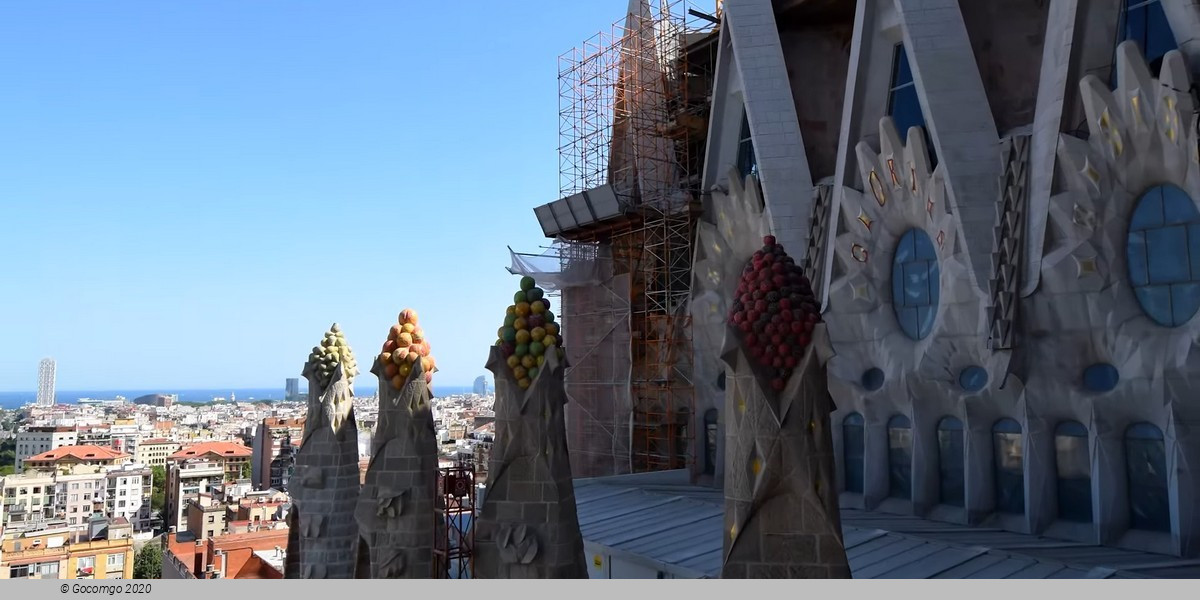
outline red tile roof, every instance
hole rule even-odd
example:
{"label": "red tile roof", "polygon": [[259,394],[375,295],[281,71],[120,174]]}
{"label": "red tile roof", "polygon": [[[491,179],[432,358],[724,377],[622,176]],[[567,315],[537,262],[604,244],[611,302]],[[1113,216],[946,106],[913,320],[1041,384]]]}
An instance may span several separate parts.
{"label": "red tile roof", "polygon": [[[282,578],[282,574],[252,553],[256,551],[272,551],[277,547],[286,548],[288,533],[286,527],[278,529],[264,529],[247,533],[225,534],[204,540],[199,543],[193,541],[181,542],[172,534],[168,534],[168,550],[183,564],[199,571],[193,575],[202,576],[205,565],[213,562],[219,569],[220,563],[213,550],[222,550],[225,554],[226,579],[255,579]],[[200,564],[197,566],[197,554],[200,554]]]}
{"label": "red tile roof", "polygon": [[88,461],[95,460],[115,460],[129,457],[129,454],[117,451],[111,448],[92,445],[76,445],[74,446],[65,446],[27,458],[25,462],[56,462],[69,457],[78,460]]}
{"label": "red tile roof", "polygon": [[154,438],[150,439],[147,439],[140,442],[143,445],[162,444],[175,443],[171,440],[166,438]]}
{"label": "red tile roof", "polygon": [[169,460],[179,460],[214,455],[227,458],[232,457],[251,457],[253,453],[251,449],[236,443],[219,441],[217,442],[206,442],[183,448],[169,456]]}
{"label": "red tile roof", "polygon": [[289,418],[283,417],[265,417],[263,423],[264,425],[270,428],[281,427],[302,427],[305,423],[306,417]]}

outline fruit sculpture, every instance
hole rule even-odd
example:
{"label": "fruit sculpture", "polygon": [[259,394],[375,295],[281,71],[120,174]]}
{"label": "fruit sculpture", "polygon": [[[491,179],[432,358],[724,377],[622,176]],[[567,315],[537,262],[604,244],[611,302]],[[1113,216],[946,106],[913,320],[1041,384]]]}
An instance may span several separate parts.
{"label": "fruit sculpture", "polygon": [[320,345],[314,347],[308,359],[308,370],[315,375],[318,384],[323,389],[329,386],[338,365],[342,365],[345,378],[351,382],[358,374],[357,363],[352,351],[346,341],[339,325],[335,322],[326,333]]}
{"label": "fruit sculpture", "polygon": [[431,384],[436,362],[430,354],[430,345],[422,329],[418,324],[418,316],[416,310],[405,308],[399,315],[397,324],[391,326],[388,338],[384,343],[378,359],[383,367],[384,376],[389,380],[394,390],[401,390],[418,362],[420,361],[426,384]]}
{"label": "fruit sculpture", "polygon": [[743,270],[729,314],[729,322],[736,330],[758,373],[768,381],[770,389],[775,392],[782,391],[811,341],[811,334],[820,317],[810,283],[800,269],[773,236],[764,236],[764,247],[754,253],[753,257]]}
{"label": "fruit sculpture", "polygon": [[534,278],[526,276],[520,280],[520,290],[514,294],[514,304],[507,308],[503,326],[499,329],[496,344],[501,350],[519,387],[525,390],[531,386],[544,362],[547,350],[553,348],[560,360],[565,356],[561,344],[561,331],[550,308],[550,304],[543,290],[537,287]]}

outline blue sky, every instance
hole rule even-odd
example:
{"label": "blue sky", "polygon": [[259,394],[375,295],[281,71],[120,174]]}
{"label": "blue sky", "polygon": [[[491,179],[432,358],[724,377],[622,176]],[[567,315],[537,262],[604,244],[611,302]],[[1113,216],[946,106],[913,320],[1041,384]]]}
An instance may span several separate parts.
{"label": "blue sky", "polygon": [[[58,361],[58,389],[272,387],[299,373],[309,351],[333,321],[340,322],[365,367],[403,307],[418,309],[441,369],[435,383],[468,385],[484,371],[485,356],[518,283],[507,271],[507,245],[530,251],[544,243],[531,207],[557,198],[557,57],[622,16],[627,3],[621,0],[534,3],[456,2],[453,10],[400,1],[205,1],[0,1],[0,239],[8,259],[0,270],[0,298],[7,336],[0,348],[0,391],[33,390],[39,359],[50,355]],[[358,384],[374,387],[373,375],[358,378]]]}

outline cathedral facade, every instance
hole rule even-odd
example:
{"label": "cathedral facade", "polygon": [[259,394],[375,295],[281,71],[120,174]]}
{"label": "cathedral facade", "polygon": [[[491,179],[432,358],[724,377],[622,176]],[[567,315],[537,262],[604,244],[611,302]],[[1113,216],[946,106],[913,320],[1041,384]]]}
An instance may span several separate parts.
{"label": "cathedral facade", "polygon": [[[1200,360],[1193,356],[1200,333],[1200,157],[1197,135],[1200,7],[1177,0],[1042,1],[868,0],[849,2],[743,0],[725,3],[704,178],[711,213],[736,174],[758,184],[769,229],[805,267],[820,294],[834,355],[829,364],[829,389],[836,407],[831,422],[842,506],[1185,557],[1200,555],[1200,483],[1188,466],[1200,463]],[[719,483],[728,465],[709,430],[725,424],[723,380],[696,382],[698,466],[697,477]],[[716,360],[698,350],[695,361]]]}

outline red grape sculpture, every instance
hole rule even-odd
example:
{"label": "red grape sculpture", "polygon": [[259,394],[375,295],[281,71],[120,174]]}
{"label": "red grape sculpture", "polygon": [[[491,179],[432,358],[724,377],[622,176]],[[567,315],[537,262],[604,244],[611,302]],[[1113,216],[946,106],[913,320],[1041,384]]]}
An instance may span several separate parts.
{"label": "red grape sculpture", "polygon": [[763,248],[754,253],[753,257],[743,270],[728,318],[730,325],[735,328],[743,346],[760,376],[766,380],[770,390],[777,393],[783,390],[810,343],[813,329],[820,320],[820,314],[810,283],[801,270],[773,236],[765,236]]}

